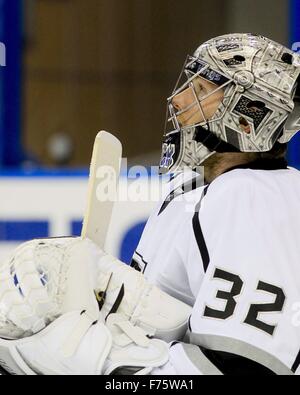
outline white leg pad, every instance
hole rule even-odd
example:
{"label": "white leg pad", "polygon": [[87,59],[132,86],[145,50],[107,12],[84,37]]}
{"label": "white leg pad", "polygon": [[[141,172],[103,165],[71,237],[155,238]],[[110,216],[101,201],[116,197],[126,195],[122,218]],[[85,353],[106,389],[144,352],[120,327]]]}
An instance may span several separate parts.
{"label": "white leg pad", "polygon": [[97,375],[102,374],[103,365],[110,352],[112,345],[112,337],[108,328],[102,323],[98,322],[93,324],[92,319],[85,314],[80,314],[80,312],[72,312],[62,316],[39,333],[24,339],[9,341],[0,339],[0,359],[2,367],[12,374],[25,375]]}

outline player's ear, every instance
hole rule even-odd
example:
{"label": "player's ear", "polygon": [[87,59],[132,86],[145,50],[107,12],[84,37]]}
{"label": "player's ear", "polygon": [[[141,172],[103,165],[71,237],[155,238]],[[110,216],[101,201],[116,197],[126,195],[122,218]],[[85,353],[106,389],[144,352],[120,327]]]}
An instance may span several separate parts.
{"label": "player's ear", "polygon": [[251,129],[250,125],[246,119],[244,117],[240,117],[239,122],[240,128],[244,133],[249,134],[251,133]]}

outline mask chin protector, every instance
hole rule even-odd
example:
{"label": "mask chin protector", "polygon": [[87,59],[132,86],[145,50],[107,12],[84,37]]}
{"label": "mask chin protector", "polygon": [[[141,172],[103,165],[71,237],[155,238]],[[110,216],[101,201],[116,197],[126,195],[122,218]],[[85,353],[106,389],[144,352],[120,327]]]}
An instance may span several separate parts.
{"label": "mask chin protector", "polygon": [[166,136],[162,146],[162,155],[159,168],[162,175],[170,171],[170,169],[175,168],[179,165],[180,160],[181,146],[181,134],[178,130]]}

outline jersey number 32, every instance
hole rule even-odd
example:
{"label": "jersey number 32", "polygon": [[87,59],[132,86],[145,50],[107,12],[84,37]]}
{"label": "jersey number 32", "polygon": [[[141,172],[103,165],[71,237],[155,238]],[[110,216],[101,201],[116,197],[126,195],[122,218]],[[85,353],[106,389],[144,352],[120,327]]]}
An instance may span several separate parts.
{"label": "jersey number 32", "polygon": [[[247,316],[244,323],[257,328],[273,336],[276,326],[270,325],[258,319],[259,313],[281,312],[286,298],[283,290],[273,285],[260,281],[259,280],[257,288],[258,291],[264,291],[275,295],[275,299],[274,303],[262,304],[251,304]],[[235,298],[242,292],[243,282],[240,277],[236,275],[217,268],[214,274],[214,278],[224,280],[232,283],[232,287],[230,291],[218,291],[216,297],[216,298],[221,299],[226,301],[225,310],[221,311],[205,306],[204,317],[220,319],[226,320],[234,314],[237,304]]]}

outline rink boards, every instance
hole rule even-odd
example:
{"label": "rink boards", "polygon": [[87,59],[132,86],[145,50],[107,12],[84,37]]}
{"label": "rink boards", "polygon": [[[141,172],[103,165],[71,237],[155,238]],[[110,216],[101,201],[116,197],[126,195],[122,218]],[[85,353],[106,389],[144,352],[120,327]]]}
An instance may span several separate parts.
{"label": "rink boards", "polygon": [[[72,235],[80,235],[84,208],[85,208],[88,176],[86,171],[71,172],[53,171],[51,172],[36,172],[32,173],[20,172],[0,174],[0,194],[1,198],[0,213],[0,257],[1,261],[10,255],[14,248],[21,243],[33,238],[65,236]],[[111,224],[106,245],[106,250],[128,262],[140,236],[151,211],[159,199],[160,184],[157,176],[132,179],[123,174],[120,178],[120,184],[118,202],[115,203]]]}

